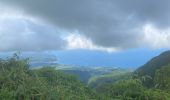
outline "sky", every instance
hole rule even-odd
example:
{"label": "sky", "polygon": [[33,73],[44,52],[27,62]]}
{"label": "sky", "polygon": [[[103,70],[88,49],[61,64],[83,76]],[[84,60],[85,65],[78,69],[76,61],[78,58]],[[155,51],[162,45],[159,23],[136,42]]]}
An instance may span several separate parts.
{"label": "sky", "polygon": [[54,53],[58,59],[56,60],[62,64],[68,65],[88,67],[109,67],[122,68],[135,69],[140,67],[144,64],[146,63],[154,57],[159,55],[162,52],[166,51],[166,49],[158,49],[153,51],[153,50],[148,49],[144,48],[139,48],[141,49],[135,49],[129,50],[113,53],[109,53],[101,51],[94,51],[82,50],[78,50],[60,51],[54,52]]}
{"label": "sky", "polygon": [[[28,52],[49,52],[53,53],[58,57],[60,62],[66,64],[96,66],[138,66],[144,64],[148,60],[164,51],[170,49],[170,5],[169,7],[170,1],[168,0],[101,0],[0,0],[0,52],[3,53],[15,51]],[[81,61],[78,59],[82,59]]]}

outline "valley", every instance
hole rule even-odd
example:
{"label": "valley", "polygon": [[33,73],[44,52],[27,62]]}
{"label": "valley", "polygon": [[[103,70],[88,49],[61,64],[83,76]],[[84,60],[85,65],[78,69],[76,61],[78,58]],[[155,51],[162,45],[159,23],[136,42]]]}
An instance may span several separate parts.
{"label": "valley", "polygon": [[41,62],[50,62],[54,60],[54,59],[43,57],[40,59],[35,59],[30,60],[16,54],[10,57],[0,61],[0,98],[3,99],[9,100],[14,97],[18,100],[25,100],[31,98],[36,98],[33,100],[53,100],[55,97],[55,100],[89,100],[135,100],[133,99],[140,100],[169,100],[170,96],[169,78],[170,64],[169,66],[170,60],[170,52],[166,51],[159,55],[160,56],[155,57],[148,62],[142,66],[135,70],[125,69],[115,67],[90,67],[72,66],[57,64],[52,65],[48,63],[48,65],[41,63],[43,65],[35,67],[30,64],[33,64],[28,61],[36,62],[34,61]]}

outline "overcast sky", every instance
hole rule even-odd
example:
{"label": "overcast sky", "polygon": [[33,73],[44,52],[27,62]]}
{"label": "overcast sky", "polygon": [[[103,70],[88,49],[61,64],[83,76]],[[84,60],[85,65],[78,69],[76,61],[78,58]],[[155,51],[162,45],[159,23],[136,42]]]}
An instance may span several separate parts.
{"label": "overcast sky", "polygon": [[91,50],[95,50],[107,52],[114,52],[125,51],[131,49],[145,48],[154,49],[170,48],[170,7],[170,0],[0,0],[0,52],[13,51],[44,51],[67,50],[75,50],[80,49]]}

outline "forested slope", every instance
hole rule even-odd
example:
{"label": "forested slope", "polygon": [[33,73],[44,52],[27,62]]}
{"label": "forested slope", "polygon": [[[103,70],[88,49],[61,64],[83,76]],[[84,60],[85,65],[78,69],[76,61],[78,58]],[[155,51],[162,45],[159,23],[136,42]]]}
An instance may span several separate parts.
{"label": "forested slope", "polygon": [[141,75],[148,75],[152,77],[154,76],[156,70],[160,69],[161,67],[166,65],[170,64],[170,51],[166,51],[160,54],[160,55],[153,58],[145,64],[137,69],[136,72]]}

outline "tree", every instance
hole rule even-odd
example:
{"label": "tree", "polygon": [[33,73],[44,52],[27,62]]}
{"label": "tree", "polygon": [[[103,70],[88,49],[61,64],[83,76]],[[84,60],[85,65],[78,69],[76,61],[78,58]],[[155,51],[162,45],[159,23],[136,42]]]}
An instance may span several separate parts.
{"label": "tree", "polygon": [[157,88],[165,90],[170,90],[170,65],[166,65],[168,66],[164,66],[160,69],[156,71],[155,75],[155,79],[154,80],[156,88]]}
{"label": "tree", "polygon": [[31,70],[29,64],[28,59],[21,59],[16,53],[14,56],[5,60],[0,59],[0,100],[84,100],[97,99],[98,97],[96,93],[84,85],[72,75],[67,75],[61,72],[56,70],[55,67],[47,67]]}

